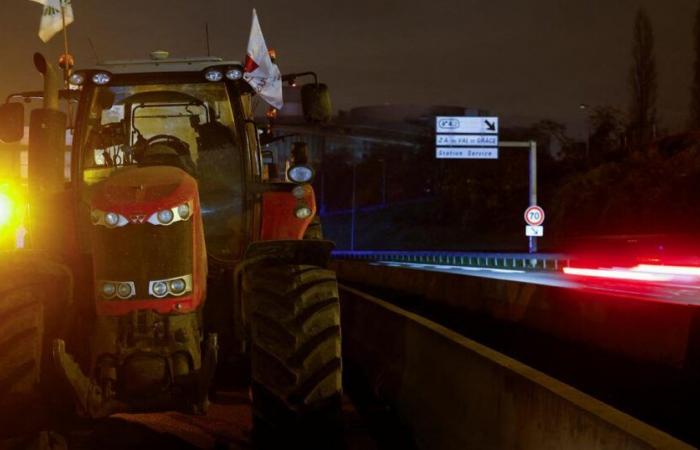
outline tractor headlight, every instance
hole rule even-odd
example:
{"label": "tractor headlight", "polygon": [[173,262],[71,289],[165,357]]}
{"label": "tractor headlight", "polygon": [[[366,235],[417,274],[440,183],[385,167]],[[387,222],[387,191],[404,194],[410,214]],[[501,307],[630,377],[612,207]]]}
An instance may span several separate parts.
{"label": "tractor headlight", "polygon": [[149,288],[150,294],[156,297],[161,298],[167,295],[168,288],[167,284],[163,281],[157,281],[155,282],[151,282],[151,286]]}
{"label": "tractor headlight", "polygon": [[189,201],[172,208],[162,210],[153,214],[148,218],[147,222],[156,225],[170,225],[176,222],[188,220],[192,215],[193,209],[193,201]]}
{"label": "tractor headlight", "polygon": [[190,215],[190,210],[191,212],[189,205],[185,203],[178,206],[177,211],[178,215],[180,219],[184,220],[188,219]]}
{"label": "tractor headlight", "polygon": [[300,185],[299,186],[295,186],[292,190],[292,194],[295,198],[300,200],[304,198],[307,194],[307,190],[306,186]]}
{"label": "tractor headlight", "polygon": [[185,275],[183,276],[162,280],[154,280],[149,283],[149,295],[158,298],[162,298],[169,295],[177,297],[192,291],[192,275]]}
{"label": "tractor headlight", "polygon": [[129,222],[126,217],[120,214],[114,212],[104,211],[97,209],[93,209],[91,212],[91,220],[94,225],[100,225],[105,226],[109,228],[121,227],[127,225]]}
{"label": "tractor headlight", "polygon": [[311,167],[304,165],[298,165],[290,168],[287,173],[289,179],[295,183],[301,184],[310,182],[313,178],[314,174],[313,170]]}
{"label": "tractor headlight", "polygon": [[111,212],[109,212],[104,215],[104,221],[106,225],[110,227],[114,227],[118,224],[119,220],[119,218],[118,214]]}
{"label": "tractor headlight", "polygon": [[134,281],[98,281],[99,292],[103,298],[108,300],[116,297],[120,299],[125,300],[134,297],[136,293]]}
{"label": "tractor headlight", "polygon": [[127,299],[131,297],[134,293],[134,289],[132,288],[131,284],[123,282],[118,284],[117,289],[117,296],[122,299]]}
{"label": "tractor headlight", "polygon": [[171,223],[174,217],[173,211],[171,210],[162,210],[157,213],[157,218],[160,223],[164,225]]}
{"label": "tractor headlight", "polygon": [[313,214],[312,210],[307,206],[299,206],[295,211],[295,216],[299,219],[305,219],[309,217]]}
{"label": "tractor headlight", "polygon": [[184,292],[186,288],[186,282],[181,278],[180,278],[170,281],[169,286],[170,289],[173,294],[178,295]]}
{"label": "tractor headlight", "polygon": [[111,282],[103,282],[101,286],[101,292],[103,296],[103,297],[108,299],[114,297],[116,293],[117,288],[115,283]]}

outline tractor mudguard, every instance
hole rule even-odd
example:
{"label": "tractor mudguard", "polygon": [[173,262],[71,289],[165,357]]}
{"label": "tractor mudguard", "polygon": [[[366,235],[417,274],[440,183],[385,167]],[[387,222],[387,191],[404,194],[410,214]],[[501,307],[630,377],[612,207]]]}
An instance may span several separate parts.
{"label": "tractor mudguard", "polygon": [[323,240],[280,240],[278,241],[261,241],[250,244],[245,254],[244,262],[249,261],[267,259],[273,259],[287,264],[310,265],[321,267],[327,267],[330,261],[331,253],[335,246],[334,242]]}

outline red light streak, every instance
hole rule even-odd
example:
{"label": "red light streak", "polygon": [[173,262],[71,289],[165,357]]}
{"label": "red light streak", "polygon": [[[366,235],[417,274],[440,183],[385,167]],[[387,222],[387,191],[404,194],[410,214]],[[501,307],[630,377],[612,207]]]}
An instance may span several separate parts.
{"label": "red light streak", "polygon": [[590,269],[582,268],[566,267],[562,269],[565,274],[579,276],[598,278],[622,280],[635,281],[658,282],[669,281],[673,279],[671,275],[644,272],[625,269]]}
{"label": "red light streak", "polygon": [[641,264],[631,269],[631,270],[639,272],[685,276],[700,276],[700,267],[686,266],[667,266],[657,265]]}

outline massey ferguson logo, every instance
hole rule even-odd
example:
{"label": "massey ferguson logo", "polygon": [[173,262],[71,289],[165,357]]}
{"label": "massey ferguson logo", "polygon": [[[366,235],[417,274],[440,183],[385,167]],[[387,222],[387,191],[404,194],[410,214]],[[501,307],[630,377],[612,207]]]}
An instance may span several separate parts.
{"label": "massey ferguson logo", "polygon": [[146,216],[144,215],[131,215],[130,218],[131,223],[136,224],[141,224],[145,222]]}
{"label": "massey ferguson logo", "polygon": [[438,129],[453,130],[459,128],[460,124],[460,120],[453,118],[444,118],[438,120]]}

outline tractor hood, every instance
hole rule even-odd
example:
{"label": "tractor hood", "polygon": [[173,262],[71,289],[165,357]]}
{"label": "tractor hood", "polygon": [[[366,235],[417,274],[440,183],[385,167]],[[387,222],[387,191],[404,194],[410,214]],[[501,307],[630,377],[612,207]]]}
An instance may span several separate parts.
{"label": "tractor hood", "polygon": [[116,172],[110,177],[94,186],[91,207],[106,211],[111,211],[129,217],[133,215],[148,215],[165,208],[170,208],[197,198],[197,183],[195,179],[179,168],[168,166],[158,166],[139,168],[126,168]]}

